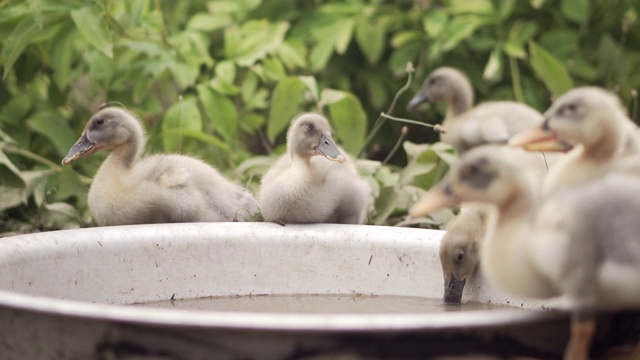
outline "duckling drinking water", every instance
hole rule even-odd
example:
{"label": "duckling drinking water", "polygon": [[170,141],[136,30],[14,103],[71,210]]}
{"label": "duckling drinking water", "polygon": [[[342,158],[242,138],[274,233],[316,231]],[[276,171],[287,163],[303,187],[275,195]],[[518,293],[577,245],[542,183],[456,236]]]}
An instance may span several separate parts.
{"label": "duckling drinking water", "polygon": [[572,336],[565,353],[565,359],[587,359],[592,335],[595,330],[595,320],[593,316],[596,311],[629,308],[640,308],[640,242],[637,237],[640,227],[636,214],[640,211],[640,198],[629,194],[640,194],[640,183],[637,176],[613,171],[596,180],[557,191],[550,197],[543,198],[536,188],[535,177],[518,161],[509,156],[507,149],[486,146],[469,151],[451,171],[449,179],[426,195],[413,210],[416,214],[423,214],[441,207],[470,201],[496,204],[498,211],[487,232],[481,248],[481,264],[483,272],[490,282],[512,294],[532,298],[546,298],[564,295],[570,300],[572,311]]}
{"label": "duckling drinking water", "polygon": [[79,139],[62,161],[63,166],[102,150],[111,151],[100,167],[91,185],[88,196],[88,204],[95,222],[100,226],[150,223],[247,221],[259,211],[257,201],[249,191],[227,180],[213,168],[200,160],[189,156],[170,154],[160,154],[141,158],[145,145],[144,131],[138,119],[127,110],[115,107],[108,107],[102,109],[91,117]]}

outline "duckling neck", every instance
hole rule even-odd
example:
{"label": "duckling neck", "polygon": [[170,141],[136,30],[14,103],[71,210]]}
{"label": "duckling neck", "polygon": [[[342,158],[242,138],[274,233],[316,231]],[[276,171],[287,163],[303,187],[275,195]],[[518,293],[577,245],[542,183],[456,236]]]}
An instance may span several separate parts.
{"label": "duckling neck", "polygon": [[599,141],[587,147],[584,147],[582,155],[599,162],[604,162],[609,160],[624,152],[626,143],[625,142],[624,134],[618,133],[611,134],[611,136],[602,136]]}
{"label": "duckling neck", "polygon": [[113,148],[111,153],[105,161],[109,163],[111,166],[115,166],[127,169],[131,169],[134,164],[139,157],[144,147],[144,140],[138,137],[133,137],[130,141],[126,143]]}
{"label": "duckling neck", "polygon": [[448,103],[449,112],[451,116],[456,116],[465,112],[470,109],[473,105],[474,97],[472,89],[470,83],[464,83],[466,84],[461,84],[455,89],[454,94]]}

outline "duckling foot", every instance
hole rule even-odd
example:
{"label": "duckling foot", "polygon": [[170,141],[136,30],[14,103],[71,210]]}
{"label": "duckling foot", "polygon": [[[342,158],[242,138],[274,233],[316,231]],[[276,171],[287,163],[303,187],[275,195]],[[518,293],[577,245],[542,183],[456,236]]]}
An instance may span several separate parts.
{"label": "duckling foot", "polygon": [[564,354],[564,360],[589,360],[589,351],[592,339],[596,329],[596,322],[595,318],[590,318],[588,319],[573,320],[571,326],[571,337]]}

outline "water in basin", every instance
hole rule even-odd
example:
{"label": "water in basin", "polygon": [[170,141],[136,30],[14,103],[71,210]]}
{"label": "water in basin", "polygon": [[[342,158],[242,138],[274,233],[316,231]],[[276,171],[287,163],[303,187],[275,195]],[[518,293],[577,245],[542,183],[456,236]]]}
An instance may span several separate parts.
{"label": "water in basin", "polygon": [[265,295],[220,296],[161,300],[132,304],[138,306],[203,311],[222,311],[301,314],[408,314],[497,309],[506,306],[487,303],[471,302],[460,305],[445,305],[440,298],[434,298],[410,296],[392,296],[355,294],[293,295]]}

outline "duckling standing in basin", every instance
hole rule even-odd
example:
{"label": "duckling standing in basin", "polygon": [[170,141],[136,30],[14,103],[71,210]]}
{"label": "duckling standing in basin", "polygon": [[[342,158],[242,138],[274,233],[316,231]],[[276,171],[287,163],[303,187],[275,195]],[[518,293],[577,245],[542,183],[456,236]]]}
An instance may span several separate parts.
{"label": "duckling standing in basin", "polygon": [[595,328],[595,320],[593,316],[596,311],[629,308],[640,308],[640,243],[636,235],[640,230],[637,214],[640,210],[640,198],[628,194],[640,194],[640,183],[637,177],[617,172],[612,172],[597,180],[559,191],[549,198],[542,198],[535,186],[535,176],[507,153],[505,148],[482,147],[469,151],[451,171],[450,178],[426,195],[412,210],[415,214],[424,214],[444,206],[450,206],[468,201],[478,201],[495,204],[498,210],[496,218],[491,222],[481,249],[481,270],[491,282],[510,293],[529,298],[546,298],[564,295],[570,300],[572,308],[571,339],[565,351],[565,359],[578,360],[588,359],[589,347]]}
{"label": "duckling standing in basin", "polygon": [[112,107],[102,109],[91,117],[80,138],[63,160],[61,164],[66,165],[78,159],[95,153],[101,150],[112,150],[100,167],[91,185],[88,196],[88,204],[95,222],[100,226],[151,223],[248,221],[258,210],[257,201],[249,191],[227,180],[213,168],[202,161],[188,156],[171,154],[154,155],[139,159],[145,147],[144,132],[139,120],[125,109]]}
{"label": "duckling standing in basin", "polygon": [[285,223],[332,223],[359,224],[363,223],[369,202],[371,189],[369,185],[358,173],[349,157],[335,144],[328,121],[320,115],[306,112],[293,120],[287,134],[287,153],[281,156],[263,177],[259,194],[259,203],[265,221]]}
{"label": "duckling standing in basin", "polygon": [[519,132],[532,126],[536,123],[542,121],[542,115],[532,108],[524,104],[510,101],[497,101],[485,102],[473,107],[474,95],[472,87],[468,79],[461,71],[448,67],[443,67],[435,70],[425,80],[419,93],[412,98],[407,107],[412,109],[425,102],[445,102],[448,108],[446,116],[442,123],[445,133],[441,133],[440,138],[442,142],[450,144],[456,148],[459,154],[475,146],[487,143],[506,143],[510,137]]}

